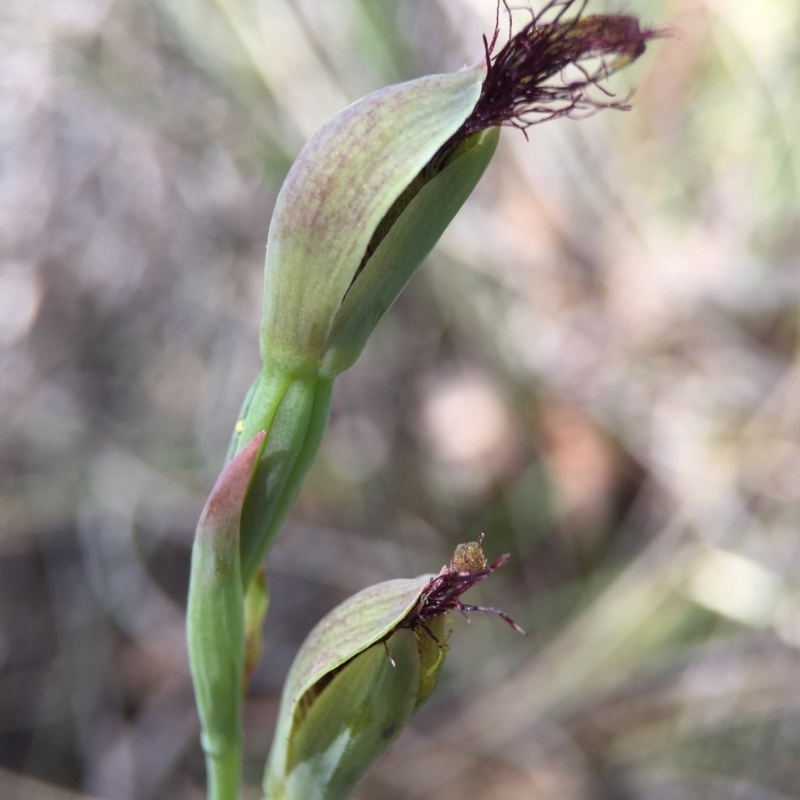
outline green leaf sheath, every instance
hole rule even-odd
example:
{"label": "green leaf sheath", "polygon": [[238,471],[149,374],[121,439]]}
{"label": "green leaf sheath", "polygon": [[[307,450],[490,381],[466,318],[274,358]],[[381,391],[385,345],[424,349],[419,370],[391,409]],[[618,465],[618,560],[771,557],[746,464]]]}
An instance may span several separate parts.
{"label": "green leaf sheath", "polygon": [[202,742],[206,757],[210,797],[214,800],[235,800],[239,779],[241,755],[241,695],[245,648],[243,593],[239,544],[240,521],[243,502],[265,439],[263,432],[256,435],[222,471],[211,493],[198,523],[192,556],[187,613],[187,636],[190,666],[202,729]]}

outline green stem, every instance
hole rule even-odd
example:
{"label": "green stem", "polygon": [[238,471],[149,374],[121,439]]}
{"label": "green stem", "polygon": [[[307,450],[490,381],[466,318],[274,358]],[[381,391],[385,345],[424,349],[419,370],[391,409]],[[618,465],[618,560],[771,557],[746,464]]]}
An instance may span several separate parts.
{"label": "green stem", "polygon": [[206,767],[208,786],[208,800],[237,800],[241,774],[241,739],[235,745],[221,754],[213,755],[206,753]]}

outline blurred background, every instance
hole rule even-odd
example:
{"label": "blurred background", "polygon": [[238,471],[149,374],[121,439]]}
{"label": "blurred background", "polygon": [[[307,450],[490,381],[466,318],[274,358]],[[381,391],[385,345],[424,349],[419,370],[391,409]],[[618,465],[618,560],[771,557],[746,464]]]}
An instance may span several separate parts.
{"label": "blurred background", "polygon": [[[612,83],[620,95],[635,87],[634,110],[548,123],[523,134],[510,129],[477,191],[381,326],[360,361],[337,381],[330,429],[297,506],[269,560],[273,600],[267,621],[268,655],[255,677],[246,706],[247,798],[255,798],[284,676],[304,635],[333,604],[375,581],[439,570],[457,544],[485,531],[487,556],[511,552],[510,563],[466,597],[503,608],[531,633],[530,643],[493,617],[454,618],[448,663],[438,690],[399,742],[359,788],[359,799],[660,800],[800,797],[800,412],[798,162],[800,155],[800,5],[779,0],[591,0],[590,11],[622,10],[676,30]],[[242,397],[257,371],[262,258],[270,214],[284,174],[305,140],[342,106],[383,85],[476,62],[495,23],[494,0],[4,0],[0,9],[0,796],[14,800],[202,798],[204,775],[182,632],[194,522],[219,469]]]}

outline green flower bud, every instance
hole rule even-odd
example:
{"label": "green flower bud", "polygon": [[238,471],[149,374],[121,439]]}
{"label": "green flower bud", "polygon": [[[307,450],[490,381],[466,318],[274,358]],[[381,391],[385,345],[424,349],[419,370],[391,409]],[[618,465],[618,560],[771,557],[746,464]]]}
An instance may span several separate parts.
{"label": "green flower bud", "polygon": [[508,560],[504,555],[488,566],[478,542],[471,544],[473,556],[464,562],[457,551],[452,560],[438,574],[388,581],[362,590],[329,613],[312,631],[298,653],[284,687],[277,730],[263,784],[267,800],[342,800],[348,797],[357,783],[400,733],[414,711],[434,690],[446,655],[445,615],[451,611],[481,611],[499,615],[517,630],[522,630],[504,613],[492,608],[464,605],[459,598],[462,593]]}

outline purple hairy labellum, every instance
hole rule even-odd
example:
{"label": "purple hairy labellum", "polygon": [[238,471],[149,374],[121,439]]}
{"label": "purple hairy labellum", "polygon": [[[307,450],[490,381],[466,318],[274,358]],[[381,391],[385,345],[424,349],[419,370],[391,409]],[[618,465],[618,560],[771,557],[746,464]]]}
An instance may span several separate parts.
{"label": "purple hairy labellum", "polygon": [[[576,116],[604,108],[629,109],[628,98],[618,100],[600,82],[643,55],[648,40],[665,35],[665,31],[642,28],[636,16],[621,14],[595,14],[581,17],[588,0],[550,0],[538,14],[530,11],[531,21],[495,53],[500,28],[497,24],[491,43],[484,38],[486,73],[479,100],[460,133],[464,137],[493,126],[507,125],[523,129],[559,116]],[[507,2],[503,0],[506,11],[511,15]]]}
{"label": "purple hairy labellum", "polygon": [[[528,9],[531,19],[517,34],[509,32],[507,42],[498,49],[500,32],[499,15],[491,41],[484,39],[486,73],[478,102],[458,132],[440,150],[445,160],[458,144],[477,132],[498,126],[510,126],[526,131],[528,127],[559,117],[582,117],[604,108],[628,110],[630,97],[616,98],[601,82],[642,56],[649,41],[669,34],[667,30],[642,28],[636,16],[624,14],[594,14],[582,16],[589,0],[551,0],[538,12]],[[507,0],[502,0],[511,28],[511,14]]]}
{"label": "purple hairy labellum", "polygon": [[509,624],[513,629],[527,636],[524,630],[506,613],[497,608],[464,604],[459,597],[477,583],[490,575],[509,560],[509,554],[502,555],[489,565],[481,546],[485,535],[481,534],[478,541],[458,545],[449,563],[441,568],[439,573],[431,578],[422,590],[418,602],[399,627],[422,628],[427,630],[427,623],[452,611],[458,611],[465,615],[470,612],[479,612],[491,614],[499,617]]}

